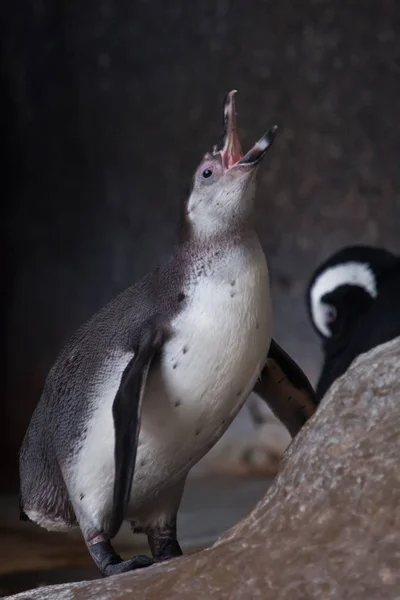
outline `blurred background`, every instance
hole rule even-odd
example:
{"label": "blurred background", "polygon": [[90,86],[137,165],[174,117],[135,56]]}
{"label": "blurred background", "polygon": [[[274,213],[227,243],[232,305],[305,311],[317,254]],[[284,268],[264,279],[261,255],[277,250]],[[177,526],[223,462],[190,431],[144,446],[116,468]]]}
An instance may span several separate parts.
{"label": "blurred background", "polygon": [[70,334],[96,310],[156,264],[173,246],[179,205],[200,158],[220,137],[222,99],[230,89],[237,88],[238,126],[244,149],[248,149],[266,128],[277,122],[281,133],[259,172],[258,219],[260,237],[269,260],[275,313],[274,336],[316,382],[320,362],[319,346],[305,313],[304,290],[312,271],[326,256],[346,243],[372,243],[399,252],[400,186],[399,154],[400,146],[400,4],[395,0],[335,2],[331,0],[215,0],[115,2],[111,0],[22,0],[2,5],[1,34],[2,93],[1,142],[3,146],[2,215],[2,390],[0,425],[0,482],[3,493],[17,489],[17,451],[49,368]]}

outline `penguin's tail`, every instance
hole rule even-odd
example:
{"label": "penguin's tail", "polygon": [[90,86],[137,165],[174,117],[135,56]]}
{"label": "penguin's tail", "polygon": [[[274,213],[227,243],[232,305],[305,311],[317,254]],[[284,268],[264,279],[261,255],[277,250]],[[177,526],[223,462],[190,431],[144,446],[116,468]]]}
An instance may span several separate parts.
{"label": "penguin's tail", "polygon": [[22,497],[20,493],[19,500],[19,520],[21,521],[28,522],[32,522],[31,520],[25,512],[24,513],[22,502]]}
{"label": "penguin's tail", "polygon": [[31,522],[31,520],[22,509],[21,511],[20,509],[19,520],[26,522]]}

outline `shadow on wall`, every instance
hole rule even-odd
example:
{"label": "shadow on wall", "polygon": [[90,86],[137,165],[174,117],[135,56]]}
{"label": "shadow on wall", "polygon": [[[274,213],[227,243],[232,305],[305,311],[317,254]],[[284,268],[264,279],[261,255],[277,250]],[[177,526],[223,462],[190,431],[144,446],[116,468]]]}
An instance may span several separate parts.
{"label": "shadow on wall", "polygon": [[305,315],[303,292],[307,278],[317,263],[342,244],[358,242],[378,243],[396,250],[400,214],[399,133],[400,64],[394,34],[400,23],[400,4],[367,0],[361,5],[308,1],[299,6],[289,0],[256,2],[197,0],[177,6],[156,0],[152,2],[59,2],[23,0],[23,4],[4,6],[2,58],[4,83],[3,138],[7,158],[3,250],[4,346],[7,389],[2,405],[1,426],[3,487],[14,483],[17,449],[43,385],[43,380],[60,347],[73,330],[94,311],[153,265],[172,245],[179,203],[199,157],[217,141],[220,131],[220,106],[227,90],[238,88],[239,127],[245,148],[272,122],[280,124],[280,136],[259,174],[259,231],[270,262],[275,310],[275,335],[315,382],[320,356]]}

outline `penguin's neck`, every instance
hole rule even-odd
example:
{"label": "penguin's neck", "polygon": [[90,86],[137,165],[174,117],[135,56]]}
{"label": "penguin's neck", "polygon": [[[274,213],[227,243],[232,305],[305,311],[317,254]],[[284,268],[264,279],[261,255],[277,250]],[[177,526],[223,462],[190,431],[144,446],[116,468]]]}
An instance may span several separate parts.
{"label": "penguin's neck", "polygon": [[181,251],[185,252],[189,247],[192,254],[194,248],[202,253],[208,248],[240,242],[241,239],[245,240],[250,235],[255,235],[255,223],[254,204],[252,201],[247,209],[233,214],[227,211],[226,218],[221,219],[221,216],[215,216],[215,220],[203,219],[198,215],[200,223],[189,214],[187,203],[183,204],[180,214],[178,233],[178,241]]}
{"label": "penguin's neck", "polygon": [[187,258],[192,262],[197,259],[209,258],[214,256],[218,256],[219,254],[241,246],[245,247],[253,240],[258,238],[256,231],[252,223],[248,222],[238,224],[215,233],[207,235],[196,235],[194,231],[186,227],[181,233],[177,247],[176,245],[175,253],[180,259]]}
{"label": "penguin's neck", "polygon": [[216,237],[201,240],[195,239],[189,240],[178,246],[175,259],[180,268],[189,287],[193,284],[197,285],[211,280],[219,284],[241,278],[251,271],[260,269],[264,272],[266,261],[259,239],[254,229],[240,230]]}

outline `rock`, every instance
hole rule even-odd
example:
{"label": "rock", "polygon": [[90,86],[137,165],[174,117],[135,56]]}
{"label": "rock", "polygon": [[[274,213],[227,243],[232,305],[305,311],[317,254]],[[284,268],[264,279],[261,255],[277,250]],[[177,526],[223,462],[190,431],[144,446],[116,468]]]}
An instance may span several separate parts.
{"label": "rock", "polygon": [[200,552],[137,572],[102,580],[48,587],[20,594],[13,597],[26,600],[119,599],[138,598],[142,600],[203,599],[217,598],[222,599],[261,598],[265,600],[394,600],[400,597],[400,471],[398,467],[398,455],[400,444],[400,380],[398,376],[400,357],[400,338],[359,357],[344,376],[336,381],[322,402],[318,411],[304,427],[286,452],[280,473],[264,498],[245,519],[219,539],[213,546]]}

